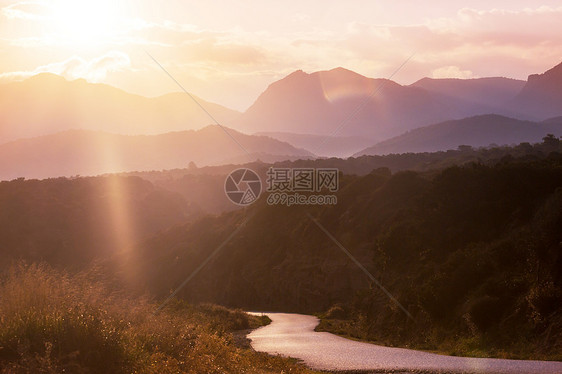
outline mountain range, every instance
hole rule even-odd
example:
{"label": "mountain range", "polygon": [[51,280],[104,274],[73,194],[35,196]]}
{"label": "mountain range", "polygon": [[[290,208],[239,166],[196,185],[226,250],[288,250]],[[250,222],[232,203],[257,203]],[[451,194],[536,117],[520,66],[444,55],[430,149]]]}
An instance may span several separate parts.
{"label": "mountain range", "polygon": [[233,122],[235,127],[247,132],[279,131],[329,136],[336,135],[359,136],[382,140],[415,128],[451,119],[460,119],[472,115],[492,113],[511,114],[511,110],[504,106],[506,102],[514,97],[524,85],[524,82],[506,78],[491,78],[468,80],[433,80],[423,79],[409,86],[400,85],[390,80],[368,78],[343,68],[309,74],[299,70],[272,84],[262,93],[251,107]]}
{"label": "mountain range", "polygon": [[[449,121],[491,114],[522,120],[542,121],[562,114],[562,63],[544,73],[530,75],[527,81],[498,77],[470,79],[438,79],[424,78],[408,86],[400,85],[392,81],[381,79],[371,79],[342,68],[308,74],[302,71],[297,71],[270,85],[251,107],[233,122],[236,127],[248,132],[266,133],[307,149],[318,155],[341,155],[353,148],[362,149],[361,143],[367,141],[381,141],[407,134],[411,130]],[[543,124],[528,132],[518,129],[510,129],[504,120],[501,125],[493,123],[479,135],[478,125],[471,134],[471,145],[506,144],[522,141],[535,141],[547,134],[543,131],[553,131]],[[427,150],[442,150],[468,143],[464,141],[453,143],[434,144]],[[485,119],[490,122],[501,118],[492,116]],[[460,139],[466,135],[459,133],[453,136]],[[486,136],[493,133],[495,138],[487,140]],[[443,129],[448,126],[440,124],[439,128]],[[450,128],[452,135],[456,128]],[[413,148],[401,151],[415,151]],[[315,140],[314,135],[321,137]]]}
{"label": "mountain range", "polygon": [[541,74],[530,75],[527,81],[499,77],[472,79],[422,79],[410,85],[401,85],[388,79],[372,79],[343,68],[307,73],[299,70],[270,85],[243,114],[193,96],[218,122],[231,128],[232,133],[248,142],[250,158],[225,134],[205,127],[214,121],[184,93],[174,93],[152,98],[135,95],[107,85],[89,83],[82,79],[70,81],[53,74],[43,73],[23,81],[0,84],[0,178],[21,176],[36,177],[184,167],[192,160],[199,165],[215,165],[219,163],[242,163],[257,159],[272,161],[302,157],[346,157],[351,155],[444,150],[464,145],[476,146],[538,141],[549,131],[560,137],[557,117],[562,117],[562,63]]}
{"label": "mountain range", "polygon": [[[331,136],[335,135],[368,136],[375,139],[384,139],[420,125],[433,123],[455,115],[424,89],[402,86],[392,81],[383,79],[371,79],[342,68],[308,74],[302,71],[297,71],[270,85],[267,89],[245,113],[234,122],[244,131],[250,132],[259,131],[279,131]],[[355,111],[361,105],[363,110]]]}
{"label": "mountain range", "polygon": [[[42,73],[23,81],[0,84],[0,143],[18,139],[50,134],[71,129],[78,129],[113,132],[126,135],[155,134],[200,128],[213,123],[200,107],[184,93],[172,93],[153,98],[149,98],[129,93],[108,85],[89,83],[82,79],[69,81],[55,74]],[[219,122],[228,122],[240,114],[236,111],[195,97],[198,102],[212,113]]]}

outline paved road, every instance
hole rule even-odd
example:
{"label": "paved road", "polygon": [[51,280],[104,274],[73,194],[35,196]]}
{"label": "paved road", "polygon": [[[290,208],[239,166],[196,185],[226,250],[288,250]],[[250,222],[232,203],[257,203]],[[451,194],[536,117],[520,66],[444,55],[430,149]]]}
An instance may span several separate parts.
{"label": "paved road", "polygon": [[258,351],[292,357],[303,360],[305,364],[314,369],[325,370],[414,370],[436,372],[483,373],[521,373],[562,374],[562,362],[530,361],[481,358],[471,358],[447,356],[406,349],[387,347],[349,340],[326,332],[315,332],[314,329],[319,322],[317,318],[307,315],[276,313],[266,313],[272,320],[271,324],[253,331],[248,336],[254,349]]}

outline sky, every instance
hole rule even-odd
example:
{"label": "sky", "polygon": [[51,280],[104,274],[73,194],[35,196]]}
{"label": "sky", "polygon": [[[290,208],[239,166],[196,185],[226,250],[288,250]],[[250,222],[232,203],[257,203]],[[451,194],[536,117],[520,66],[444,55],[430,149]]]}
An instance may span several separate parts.
{"label": "sky", "polygon": [[[50,0],[0,1],[0,82],[20,80],[42,72],[51,72],[73,79],[83,78],[91,82],[106,83],[143,96],[154,96],[181,90],[150,57],[154,58],[188,91],[202,98],[239,110],[244,110],[273,82],[299,69],[309,73],[341,66],[372,78],[391,78],[401,84],[410,84],[423,77],[448,78],[470,78],[496,76],[526,79],[529,74],[540,73],[562,62],[562,4],[560,0],[462,1],[454,0],[332,1],[292,0],[186,1]],[[395,70],[411,57],[400,70]]]}

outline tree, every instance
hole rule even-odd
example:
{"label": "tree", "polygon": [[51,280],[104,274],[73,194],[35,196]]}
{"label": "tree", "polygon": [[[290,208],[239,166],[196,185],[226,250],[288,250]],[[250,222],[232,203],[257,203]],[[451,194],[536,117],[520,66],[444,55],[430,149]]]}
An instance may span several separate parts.
{"label": "tree", "polygon": [[464,152],[471,152],[473,151],[473,147],[469,145],[459,145],[458,148],[459,151]]}
{"label": "tree", "polygon": [[557,137],[552,134],[548,134],[542,139],[544,144],[544,145],[557,147],[559,145],[560,141]]}

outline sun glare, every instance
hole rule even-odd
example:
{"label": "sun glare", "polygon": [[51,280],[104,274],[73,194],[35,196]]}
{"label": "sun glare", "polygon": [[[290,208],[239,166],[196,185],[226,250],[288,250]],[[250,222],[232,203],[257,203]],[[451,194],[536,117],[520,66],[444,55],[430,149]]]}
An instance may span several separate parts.
{"label": "sun glare", "polygon": [[60,37],[71,42],[88,43],[92,43],[101,42],[114,34],[118,25],[118,7],[117,2],[106,0],[98,0],[94,1],[88,0],[58,0],[53,3],[51,18]]}

